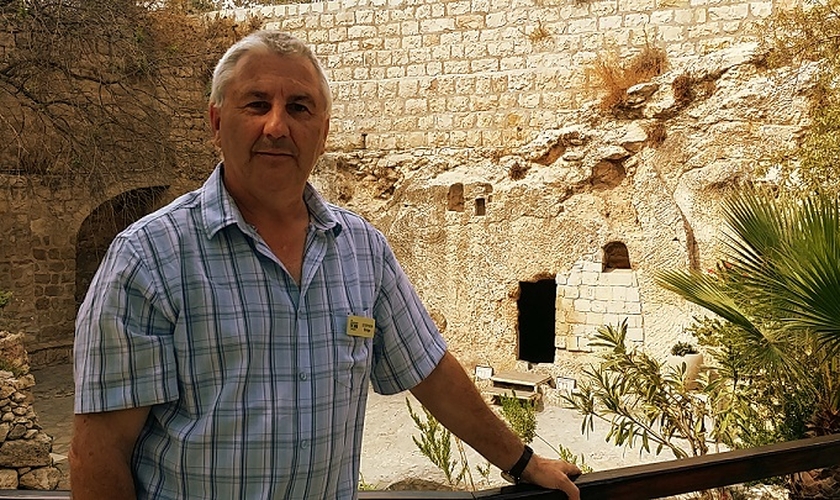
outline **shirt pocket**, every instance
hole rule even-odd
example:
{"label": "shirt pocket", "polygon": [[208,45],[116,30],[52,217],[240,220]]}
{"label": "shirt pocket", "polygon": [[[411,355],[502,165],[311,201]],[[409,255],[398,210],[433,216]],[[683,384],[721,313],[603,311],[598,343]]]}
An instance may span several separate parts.
{"label": "shirt pocket", "polygon": [[338,313],[333,315],[333,329],[332,333],[333,343],[333,358],[335,362],[335,379],[337,383],[351,390],[351,392],[357,393],[367,381],[370,372],[371,360],[372,338],[352,336],[347,333],[347,324],[350,313]]}

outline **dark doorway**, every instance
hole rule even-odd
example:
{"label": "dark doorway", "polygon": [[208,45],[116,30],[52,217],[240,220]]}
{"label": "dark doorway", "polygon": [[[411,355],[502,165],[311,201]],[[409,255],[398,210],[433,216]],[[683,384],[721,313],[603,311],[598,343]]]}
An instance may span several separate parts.
{"label": "dark doorway", "polygon": [[89,285],[101,261],[111,242],[116,235],[132,223],[160,206],[161,197],[166,188],[164,185],[127,191],[103,203],[92,212],[81,225],[77,238],[76,257],[76,281],[75,298],[77,309],[83,300]]}
{"label": "dark doorway", "polygon": [[520,282],[520,293],[517,303],[519,312],[518,321],[518,359],[535,363],[553,363],[555,352],[555,319],[556,285],[555,279],[542,279],[535,282]]}

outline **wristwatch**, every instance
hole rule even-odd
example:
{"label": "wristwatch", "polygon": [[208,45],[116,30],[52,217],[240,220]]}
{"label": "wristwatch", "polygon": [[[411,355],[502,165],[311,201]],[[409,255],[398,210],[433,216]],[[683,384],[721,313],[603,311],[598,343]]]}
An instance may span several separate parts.
{"label": "wristwatch", "polygon": [[531,446],[525,445],[523,452],[518,461],[507,471],[502,471],[501,476],[509,482],[515,484],[519,484],[521,481],[521,477],[533,454]]}

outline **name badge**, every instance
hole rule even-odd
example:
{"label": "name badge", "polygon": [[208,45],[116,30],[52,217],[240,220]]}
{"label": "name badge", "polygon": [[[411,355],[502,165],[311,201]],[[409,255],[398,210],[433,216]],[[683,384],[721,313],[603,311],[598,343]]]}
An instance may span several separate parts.
{"label": "name badge", "polygon": [[350,315],[347,322],[347,335],[358,337],[373,338],[375,330],[375,319],[360,316]]}

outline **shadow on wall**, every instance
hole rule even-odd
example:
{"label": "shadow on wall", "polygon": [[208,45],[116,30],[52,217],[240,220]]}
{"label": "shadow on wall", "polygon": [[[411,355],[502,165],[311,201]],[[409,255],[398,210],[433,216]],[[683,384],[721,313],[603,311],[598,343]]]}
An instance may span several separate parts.
{"label": "shadow on wall", "polygon": [[77,236],[76,257],[75,299],[76,311],[81,304],[96,270],[115,236],[129,225],[160,206],[165,191],[169,186],[155,186],[132,190],[121,194],[101,204],[82,223]]}

